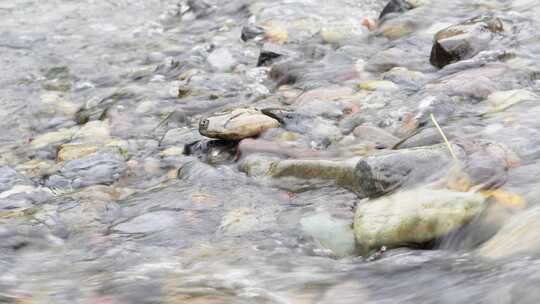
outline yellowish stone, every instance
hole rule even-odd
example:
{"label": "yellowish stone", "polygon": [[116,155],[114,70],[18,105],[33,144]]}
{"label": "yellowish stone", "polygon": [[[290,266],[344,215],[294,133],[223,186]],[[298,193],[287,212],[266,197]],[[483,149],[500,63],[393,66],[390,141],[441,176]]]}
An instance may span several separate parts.
{"label": "yellowish stone", "polygon": [[182,155],[184,151],[183,147],[179,147],[173,146],[174,147],[170,147],[160,152],[160,156],[165,157],[176,156],[180,156]]}
{"label": "yellowish stone", "polygon": [[98,146],[93,144],[75,143],[71,143],[67,144],[64,144],[61,146],[56,159],[60,162],[68,161],[81,158],[88,155],[92,154],[98,151]]}
{"label": "yellowish stone", "polygon": [[61,129],[57,131],[46,133],[38,136],[31,141],[31,147],[34,149],[40,149],[52,144],[59,144],[71,140],[74,135],[78,132],[79,128],[77,126],[72,128],[67,128]]}
{"label": "yellowish stone", "polygon": [[394,82],[383,80],[372,80],[374,81],[369,81],[363,82],[359,84],[359,88],[363,90],[372,91],[390,91],[397,90],[398,86],[393,83]]}

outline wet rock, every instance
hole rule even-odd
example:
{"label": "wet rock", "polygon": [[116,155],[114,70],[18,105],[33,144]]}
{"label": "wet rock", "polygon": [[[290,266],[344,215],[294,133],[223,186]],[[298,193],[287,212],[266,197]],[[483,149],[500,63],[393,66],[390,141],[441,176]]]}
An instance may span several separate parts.
{"label": "wet rock", "polygon": [[321,213],[315,215],[302,218],[300,222],[301,226],[303,232],[312,237],[324,248],[332,251],[333,254],[338,257],[342,257],[353,254],[355,251],[355,243],[354,234],[349,220],[340,219],[333,217],[327,213]]}
{"label": "wet rock", "polygon": [[284,85],[291,85],[296,83],[300,78],[302,74],[299,68],[288,62],[280,62],[272,65],[268,75],[270,80],[274,81],[276,89]]}
{"label": "wet rock", "polygon": [[238,150],[242,156],[254,153],[263,153],[272,154],[291,157],[292,158],[315,158],[323,156],[328,155],[328,153],[307,148],[299,145],[293,142],[276,142],[259,139],[245,139],[240,142],[238,146]]}
{"label": "wet rock", "polygon": [[250,137],[256,136],[267,130],[267,129],[279,127],[280,123],[276,120],[253,109],[236,109],[228,113],[220,114],[201,120],[199,124],[199,131],[201,135],[213,138],[229,140],[239,140]]}
{"label": "wet rock", "polygon": [[[424,182],[439,180],[454,161],[445,144],[434,146],[383,152],[378,154],[364,157],[355,157],[345,160],[320,160],[316,159],[296,160],[285,160],[274,162],[270,167],[268,175],[274,177],[293,177],[308,180],[332,181],[339,185],[349,188],[362,198],[369,197],[377,197],[396,190],[401,187],[407,187],[417,185]],[[465,151],[457,145],[451,145],[459,158],[465,157]]]}
{"label": "wet rock", "polygon": [[204,162],[212,164],[220,164],[231,161],[234,159],[237,153],[237,147],[238,143],[234,141],[218,140],[213,140],[203,139],[184,145],[183,154],[188,156],[191,155],[195,156]]}
{"label": "wet rock", "polygon": [[351,185],[354,180],[354,171],[355,165],[358,161],[358,158],[346,160],[283,160],[272,164],[270,168],[269,175],[273,177],[294,177],[309,180],[328,180],[333,181],[340,185]]}
{"label": "wet rock", "polygon": [[464,192],[458,192],[447,190],[419,189],[400,192],[391,196],[369,201],[359,206],[356,211],[354,223],[354,228],[357,245],[365,255],[372,250],[385,246],[392,248],[414,244],[422,244],[445,236],[469,222],[484,209],[484,198],[480,194]]}
{"label": "wet rock", "polygon": [[295,55],[293,52],[280,45],[269,43],[265,43],[261,49],[257,62],[257,67],[268,66],[272,65],[275,61],[292,57]]}
{"label": "wet rock", "polygon": [[[425,128],[421,130],[413,135],[404,139],[393,147],[397,149],[402,149],[418,147],[427,146],[438,144],[443,142],[442,138],[439,131],[434,127],[430,128]],[[456,136],[454,136],[455,130],[452,128],[444,128],[444,132],[448,139],[451,140]]]}
{"label": "wet rock", "polygon": [[107,112],[115,105],[122,101],[129,99],[133,99],[135,100],[140,97],[134,88],[128,88],[119,90],[118,90],[102,98],[94,98],[88,101],[76,114],[74,119],[77,123],[81,125],[86,123],[92,120],[101,120],[107,118]]}
{"label": "wet rock", "polygon": [[386,148],[392,147],[394,145],[400,140],[388,132],[382,129],[376,127],[368,126],[359,126],[354,129],[353,134],[359,139],[363,141],[370,142],[374,143],[377,147]]}
{"label": "wet rock", "polygon": [[379,20],[381,20],[386,16],[390,14],[399,13],[403,13],[413,8],[413,7],[409,1],[403,0],[390,0],[386,5],[381,12],[379,16]]}
{"label": "wet rock", "polygon": [[72,160],[65,163],[63,167],[55,174],[48,178],[46,185],[53,188],[80,188],[91,185],[98,184],[110,184],[119,179],[127,168],[123,157],[117,153],[107,152],[101,152],[92,154],[79,159]]}
{"label": "wet rock", "polygon": [[[445,145],[435,145],[433,146],[408,149],[382,153],[378,155],[369,156],[363,158],[358,161],[354,169],[354,178],[353,187],[355,192],[362,197],[376,197],[395,190],[401,187],[415,185],[437,177],[443,170],[451,165],[453,160]],[[458,145],[452,145],[453,149],[458,156],[464,156],[464,152]]]}
{"label": "wet rock", "polygon": [[264,39],[265,35],[265,29],[261,27],[254,25],[247,25],[242,28],[241,33],[241,39],[245,42],[252,40],[260,41],[260,40]]}
{"label": "wet rock", "polygon": [[519,157],[514,152],[503,145],[491,142],[472,142],[465,145],[468,152],[467,158],[463,163],[463,169],[468,175],[472,185],[484,184],[488,187],[498,188],[499,187],[506,182],[508,170],[520,163]]}
{"label": "wet rock", "polygon": [[302,115],[292,110],[285,109],[281,108],[265,108],[260,111],[266,115],[273,118],[279,122],[283,127],[292,132],[305,132],[307,126],[305,121],[311,118],[304,115]]}
{"label": "wet rock", "polygon": [[514,256],[532,256],[537,257],[540,251],[539,233],[540,229],[540,208],[535,207],[531,209],[515,215],[489,240],[480,247],[477,252],[481,256],[489,258],[506,258]]}
{"label": "wet rock", "polygon": [[487,49],[495,33],[503,31],[503,26],[502,21],[498,18],[487,16],[479,16],[466,21],[460,24],[451,26],[438,32],[435,36],[430,58],[430,63],[438,68],[442,68],[451,63],[461,60],[470,58],[477,54],[481,51]]}
{"label": "wet rock", "polygon": [[73,136],[78,132],[78,126],[73,128],[65,129],[60,129],[60,130],[42,134],[34,138],[31,142],[31,147],[34,149],[41,149],[45,148],[49,146],[55,146],[60,144],[71,140]]}
{"label": "wet rock", "polygon": [[224,72],[232,70],[237,63],[236,59],[233,56],[228,49],[224,48],[220,48],[215,50],[209,55],[207,59],[209,64],[215,69],[219,71]]}
{"label": "wet rock", "polygon": [[99,121],[91,121],[83,125],[73,136],[73,140],[80,142],[87,142],[102,143],[110,139],[110,129],[108,120],[102,120],[104,121],[97,120]]}
{"label": "wet rock", "polygon": [[283,55],[272,51],[265,50],[267,51],[265,51],[261,50],[261,52],[257,61],[257,67],[266,66],[270,66],[273,62],[274,60],[279,58]]}
{"label": "wet rock", "polygon": [[61,145],[56,159],[60,162],[73,160],[78,159],[83,157],[94,153],[98,151],[98,146],[91,144],[74,143],[66,144]]}
{"label": "wet rock", "polygon": [[265,177],[269,175],[270,170],[273,163],[280,160],[280,158],[276,156],[270,156],[262,154],[249,154],[243,157],[238,167],[240,171],[245,173],[251,177]]}

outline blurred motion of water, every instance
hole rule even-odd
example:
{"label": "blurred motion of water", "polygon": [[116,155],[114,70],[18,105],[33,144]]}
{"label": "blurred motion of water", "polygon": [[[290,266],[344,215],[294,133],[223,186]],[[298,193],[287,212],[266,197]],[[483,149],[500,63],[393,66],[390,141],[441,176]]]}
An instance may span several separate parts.
{"label": "blurred motion of water", "polygon": [[[301,219],[324,212],[350,224],[359,198],[350,191],[331,183],[273,183],[241,173],[237,150],[219,154],[219,148],[205,148],[205,159],[182,154],[183,145],[204,139],[197,132],[199,119],[221,110],[245,106],[261,107],[291,105],[302,115],[290,133],[306,133],[299,142],[306,147],[340,152],[346,136],[360,120],[398,134],[407,127],[404,121],[412,113],[426,125],[428,109],[433,111],[452,138],[474,137],[497,142],[514,151],[520,162],[505,173],[504,189],[526,199],[529,209],[534,210],[538,200],[540,164],[539,105],[540,37],[538,33],[540,7],[535,0],[490,1],[486,0],[429,0],[391,21],[399,28],[379,35],[360,25],[365,17],[376,20],[386,1],[242,0],[181,1],[177,0],[0,0],[0,129],[0,270],[0,303],[460,303],[537,303],[540,298],[540,262],[534,254],[506,259],[484,259],[477,254],[477,247],[496,233],[506,220],[524,211],[493,206],[489,219],[473,222],[431,246],[391,249],[372,261],[357,255],[338,257],[301,230]],[[506,28],[494,48],[506,54],[505,61],[439,71],[428,63],[433,37],[438,30],[480,14],[499,14]],[[343,103],[309,104],[309,90],[351,86],[357,94],[359,82],[389,77],[386,72],[397,65],[422,73],[420,77],[398,83],[399,90],[368,90]],[[294,59],[273,71],[284,84],[277,87],[268,67],[256,67],[262,42],[240,40],[243,26],[265,23]],[[484,92],[518,90],[528,90],[531,95],[525,101],[492,113]],[[477,165],[491,174],[493,163],[487,160]],[[409,140],[405,145],[429,140],[428,136]],[[17,195],[6,192],[17,184]],[[325,96],[338,95],[344,91],[334,90]],[[425,102],[435,95],[438,103]]]}

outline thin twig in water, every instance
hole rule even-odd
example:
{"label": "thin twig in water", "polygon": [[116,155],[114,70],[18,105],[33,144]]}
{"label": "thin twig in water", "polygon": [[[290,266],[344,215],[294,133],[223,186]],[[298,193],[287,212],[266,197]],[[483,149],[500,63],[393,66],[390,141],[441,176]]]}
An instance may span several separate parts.
{"label": "thin twig in water", "polygon": [[436,127],[443,139],[454,160],[458,160],[458,159],[452,148],[452,147],[443,131],[436,120],[433,114],[431,112],[430,116],[432,121]]}

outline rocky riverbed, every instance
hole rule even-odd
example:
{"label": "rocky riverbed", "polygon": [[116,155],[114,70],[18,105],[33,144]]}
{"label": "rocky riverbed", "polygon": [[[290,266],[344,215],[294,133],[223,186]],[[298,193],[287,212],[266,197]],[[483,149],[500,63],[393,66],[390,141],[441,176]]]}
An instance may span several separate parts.
{"label": "rocky riverbed", "polygon": [[540,35],[537,30],[540,8],[534,0],[489,1],[395,0],[322,1],[304,0],[180,0],[55,1],[0,1],[0,46],[3,69],[0,80],[0,303],[288,303],[537,303],[540,265],[540,105]]}

